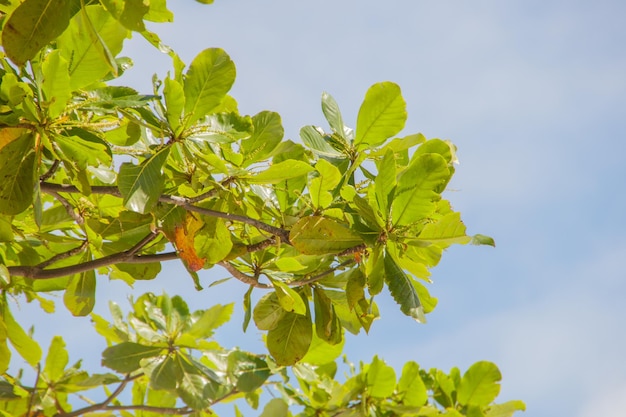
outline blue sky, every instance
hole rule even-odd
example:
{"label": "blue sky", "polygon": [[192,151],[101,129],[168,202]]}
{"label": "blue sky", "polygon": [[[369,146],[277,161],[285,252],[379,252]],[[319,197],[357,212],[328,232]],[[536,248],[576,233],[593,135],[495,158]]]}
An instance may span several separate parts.
{"label": "blue sky", "polygon": [[[431,293],[441,301],[426,325],[418,325],[402,315],[389,296],[378,298],[382,316],[369,334],[349,338],[345,349],[352,361],[370,360],[376,353],[398,369],[406,360],[415,360],[424,367],[465,368],[477,360],[492,360],[504,372],[501,400],[521,399],[527,402],[526,417],[621,415],[626,407],[626,304],[623,297],[626,292],[626,224],[622,216],[626,210],[624,153],[626,136],[626,4],[619,1],[446,1],[289,1],[219,0],[207,7],[188,0],[170,1],[176,22],[153,27],[188,64],[201,49],[216,46],[224,48],[237,64],[238,78],[232,91],[243,113],[253,114],[266,109],[281,113],[288,138],[297,139],[300,127],[309,124],[325,126],[319,104],[323,90],[332,94],[341,106],[346,123],[354,126],[360,102],[371,83],[388,80],[398,83],[408,104],[409,119],[403,133],[423,132],[426,136],[450,139],[457,145],[460,164],[447,196],[462,214],[469,232],[492,235],[498,247],[453,247],[433,271]],[[181,267],[171,262],[157,281],[138,284],[132,293],[168,291],[189,296],[191,309],[206,308],[215,302],[240,301],[244,288],[231,282],[196,294]],[[135,67],[124,76],[124,82],[148,93],[153,72],[163,77],[171,68],[169,59],[137,37],[128,43],[125,53],[135,59]],[[242,336],[238,317],[221,333],[223,344],[259,350],[260,333],[252,329]],[[131,290],[121,284],[103,282],[98,294],[120,298]],[[201,272],[204,284],[227,275],[223,270]],[[73,357],[92,350],[93,340],[84,340]],[[58,318],[42,318],[36,333],[46,339],[45,323]],[[100,302],[96,310],[106,315],[106,303]],[[73,329],[89,327],[86,319]],[[93,360],[98,361],[99,351],[93,351]]]}

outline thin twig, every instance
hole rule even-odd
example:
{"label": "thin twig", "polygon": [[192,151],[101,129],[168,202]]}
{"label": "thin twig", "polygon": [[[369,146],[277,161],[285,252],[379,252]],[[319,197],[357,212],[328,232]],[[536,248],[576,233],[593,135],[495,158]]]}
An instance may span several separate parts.
{"label": "thin twig", "polygon": [[226,261],[220,261],[216,263],[221,266],[227,270],[233,277],[242,282],[246,284],[251,285],[257,288],[269,289],[274,287],[273,286],[266,284],[261,283],[256,279],[240,271],[230,263]]}
{"label": "thin twig", "polygon": [[13,276],[21,276],[33,279],[50,279],[84,272],[119,263],[143,263],[160,262],[168,260],[178,259],[178,254],[175,252],[142,255],[137,253],[160,234],[156,232],[151,232],[128,250],[78,264],[64,267],[49,269],[44,269],[45,267],[58,260],[68,257],[67,253],[57,255],[37,265],[31,266],[12,266],[8,267],[9,274]]}
{"label": "thin twig", "polygon": [[270,225],[261,221],[246,216],[228,213],[200,207],[190,204],[187,198],[176,196],[163,195],[159,197],[159,201],[180,206],[191,212],[224,219],[229,221],[238,222],[250,225],[258,229],[280,237],[282,242],[289,243],[289,231],[281,228]]}
{"label": "thin twig", "polygon": [[[280,237],[282,242],[289,244],[289,231],[246,216],[217,211],[196,206],[192,204],[191,199],[185,197],[166,195],[161,195],[158,201],[182,207],[189,211],[213,217],[221,218],[227,220],[247,224],[276,236]],[[56,192],[81,193],[76,186],[57,184],[42,182],[40,185],[41,190],[48,193]],[[94,194],[106,194],[121,197],[121,194],[118,188],[114,186],[93,186],[90,191]]]}
{"label": "thin twig", "polygon": [[43,174],[40,178],[40,182],[43,182],[47,180],[53,176],[59,166],[61,162],[61,161],[57,159],[53,163],[46,173]]}
{"label": "thin twig", "polygon": [[52,264],[75,255],[83,251],[88,245],[88,241],[84,240],[82,244],[79,246],[62,253],[60,253],[41,263],[36,266],[42,269]]}
{"label": "thin twig", "polygon": [[81,215],[74,211],[74,207],[68,202],[68,200],[63,197],[55,191],[46,191],[51,195],[60,202],[65,209],[67,213],[76,223],[80,225],[84,224],[84,219]]}
{"label": "thin twig", "polygon": [[188,407],[174,408],[163,407],[144,405],[115,405],[113,406],[108,406],[100,409],[106,411],[112,411],[135,410],[139,410],[162,414],[177,415],[187,415],[199,410],[196,410]]}
{"label": "thin twig", "polygon": [[62,417],[75,417],[91,412],[109,408],[108,406],[116,397],[120,395],[125,388],[128,383],[144,375],[141,373],[133,376],[127,375],[126,377],[114,391],[103,401],[99,403],[88,406],[68,413],[58,414],[55,416]]}
{"label": "thin twig", "polygon": [[287,284],[293,287],[299,287],[317,282],[318,281],[333,273],[337,270],[341,268],[345,267],[355,262],[353,259],[349,259],[332,268],[314,276],[304,280],[298,281],[293,281]]}

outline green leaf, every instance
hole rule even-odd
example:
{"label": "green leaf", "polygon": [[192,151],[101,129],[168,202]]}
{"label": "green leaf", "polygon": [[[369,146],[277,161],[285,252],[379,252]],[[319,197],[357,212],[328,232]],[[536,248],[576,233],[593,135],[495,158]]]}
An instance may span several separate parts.
{"label": "green leaf", "polygon": [[320,129],[313,126],[303,126],[300,131],[300,135],[302,142],[316,153],[323,156],[332,157],[340,157],[342,153],[329,144],[324,137],[323,131]]}
{"label": "green leaf", "polygon": [[54,336],[50,344],[45,364],[44,371],[49,381],[58,381],[63,376],[65,368],[68,364],[69,358],[68,352],[65,348],[65,343],[60,336]]}
{"label": "green leaf", "polygon": [[196,339],[204,339],[212,336],[215,330],[230,320],[233,310],[235,304],[231,304],[223,305],[217,304],[206,310],[201,315],[186,333]]}
{"label": "green leaf", "polygon": [[147,4],[142,0],[127,0],[123,1],[115,0],[103,0],[103,4],[106,8],[118,21],[124,25],[127,29],[140,32],[146,29],[143,20],[152,6]]}
{"label": "green leaf", "polygon": [[187,72],[184,85],[185,107],[185,126],[191,126],[194,122],[208,114],[219,105],[233,84],[236,76],[236,70],[233,62],[224,50],[217,48],[209,48],[199,53],[192,62]]}
{"label": "green leaf", "polygon": [[64,294],[64,303],[68,310],[75,316],[85,316],[91,312],[95,304],[96,276],[94,271],[92,270],[73,275]]}
{"label": "green leaf", "polygon": [[121,165],[118,180],[118,186],[123,198],[124,206],[133,211],[141,213],[146,213],[150,211],[156,203],[163,189],[163,183],[162,168],[169,154],[170,147],[163,147],[139,166],[126,162]]}
{"label": "green leaf", "polygon": [[10,364],[11,360],[11,351],[8,346],[7,341],[8,336],[7,333],[6,325],[3,320],[0,320],[0,373],[4,374],[7,370]]}
{"label": "green leaf", "polygon": [[425,385],[419,373],[419,365],[413,361],[409,361],[404,365],[400,379],[398,382],[398,390],[401,396],[403,405],[419,407],[424,405],[428,399],[428,393]]}
{"label": "green leaf", "polygon": [[323,113],[331,128],[334,133],[345,139],[346,139],[346,127],[344,124],[342,116],[338,105],[334,98],[328,93],[324,92],[322,95],[322,109]]}
{"label": "green leaf", "polygon": [[381,212],[386,220],[388,219],[390,212],[390,205],[393,200],[396,183],[396,166],[394,152],[389,149],[385,154],[378,168],[378,174],[375,183],[375,193],[377,202]]}
{"label": "green leaf", "polygon": [[462,378],[457,394],[457,399],[460,404],[467,405],[475,405],[484,407],[490,404],[496,397],[500,390],[501,373],[495,364],[485,361],[481,361],[472,365],[465,373]]}
{"label": "green leaf", "polygon": [[72,13],[73,0],[25,0],[18,6],[4,24],[2,32],[2,44],[7,55],[12,61],[21,66],[27,61],[31,59],[46,45],[62,33],[68,26]]}
{"label": "green leaf", "polygon": [[5,325],[6,335],[14,348],[31,366],[35,366],[40,361],[42,354],[39,344],[30,337],[14,319],[9,309],[8,305],[4,305],[2,316]]}
{"label": "green leaf", "polygon": [[82,13],[77,14],[71,21],[69,26],[63,34],[57,38],[57,45],[63,56],[69,63],[70,84],[72,90],[76,90],[100,80],[110,72],[117,72],[117,64],[113,59],[122,49],[123,42],[127,35],[128,31],[106,11],[101,6],[86,6]]}
{"label": "green leaf", "polygon": [[495,243],[494,239],[488,236],[479,234],[475,234],[477,235],[472,236],[471,241],[472,244],[477,245],[488,245],[494,247],[495,247]]}
{"label": "green leaf", "polygon": [[109,347],[103,351],[102,365],[121,373],[127,373],[135,371],[140,368],[140,361],[145,358],[152,358],[160,355],[163,350],[163,347],[147,346],[132,342],[122,342],[122,343]]}
{"label": "green leaf", "polygon": [[148,13],[144,16],[144,20],[155,22],[173,22],[173,15],[171,11],[167,9],[166,4],[166,0],[151,0],[149,4],[150,8]]}
{"label": "green leaf", "polygon": [[268,350],[278,365],[285,366],[293,365],[304,357],[308,350],[312,339],[312,324],[310,315],[303,316],[295,313],[285,313],[274,328],[268,331],[266,342]]}
{"label": "green leaf", "polygon": [[252,392],[261,387],[271,374],[267,362],[257,355],[252,354],[238,350],[234,350],[228,354],[228,373],[236,382],[236,387],[239,392]]}
{"label": "green leaf", "polygon": [[414,160],[411,164],[399,177],[394,200],[392,204],[392,216],[394,225],[399,226],[414,223],[431,215],[436,207],[436,202],[441,198],[436,190],[450,178],[450,172],[443,157],[437,154],[425,154]]}
{"label": "green leaf", "polygon": [[46,56],[42,64],[43,80],[41,86],[46,98],[49,103],[48,108],[48,118],[54,119],[64,112],[67,101],[71,98],[71,94],[69,70],[69,64],[67,60],[61,56],[60,51],[54,50]]}
{"label": "green leaf", "polygon": [[165,115],[172,131],[177,134],[178,130],[181,125],[182,117],[185,104],[185,99],[183,87],[178,81],[171,79],[168,76],[164,81],[163,95],[165,100],[166,108]]}
{"label": "green leaf", "polygon": [[157,390],[175,390],[182,377],[182,372],[174,358],[170,355],[166,355],[164,359],[155,366],[150,374],[150,388]]}
{"label": "green leaf", "polygon": [[273,164],[267,169],[251,177],[247,178],[247,182],[255,184],[275,184],[280,182],[286,180],[302,176],[314,170],[313,166],[303,161],[290,159]]}
{"label": "green leaf", "polygon": [[254,289],[254,285],[250,285],[249,289],[248,289],[244,295],[243,301],[244,315],[244,319],[242,325],[242,329],[244,333],[245,333],[249,324],[252,315],[251,296]]}
{"label": "green leaf", "polygon": [[[86,104],[84,108],[98,111],[103,108],[108,109],[117,110],[129,108],[135,108],[140,109],[148,105],[150,101],[158,97],[153,95],[144,95],[140,94],[135,90],[129,87],[117,86],[106,86],[106,87],[90,90],[90,101]],[[154,122],[152,113],[146,112],[139,113],[145,119],[141,121],[151,126]],[[130,113],[124,113],[127,115]]]}
{"label": "green leaf", "polygon": [[426,319],[424,315],[423,308],[418,297],[418,295],[410,279],[387,252],[384,256],[385,281],[394,299],[400,306],[403,313],[421,323],[425,323]]}
{"label": "green leaf", "polygon": [[339,169],[324,159],[319,159],[315,167],[319,174],[319,175],[310,181],[309,189],[312,203],[316,207],[320,207],[324,208],[329,206],[334,200],[332,192],[340,182],[342,177]]}
{"label": "green leaf", "polygon": [[436,244],[444,248],[452,244],[465,244],[471,241],[470,237],[466,235],[466,228],[462,221],[458,212],[454,212],[446,215],[435,223],[426,224],[420,233],[417,239],[406,240],[406,243],[413,244],[417,243],[426,246],[429,244]]}
{"label": "green leaf", "polygon": [[285,316],[286,312],[279,302],[277,294],[274,291],[266,294],[259,300],[254,309],[253,314],[253,318],[256,325],[259,330],[271,330],[276,327],[281,319]]}
{"label": "green leaf", "polygon": [[331,219],[318,216],[309,216],[301,219],[293,226],[290,232],[290,241],[299,252],[309,255],[335,254],[362,244],[363,242],[359,235],[341,224]]}
{"label": "green leaf", "polygon": [[266,404],[261,415],[258,417],[288,417],[289,414],[288,405],[282,398],[273,398]]}
{"label": "green leaf", "polygon": [[264,111],[252,117],[253,128],[253,132],[250,138],[241,141],[241,150],[244,154],[245,158],[245,167],[254,162],[263,160],[268,157],[281,141],[284,135],[284,130],[280,115],[274,112]]}
{"label": "green leaf", "polygon": [[112,160],[109,148],[104,141],[94,138],[85,139],[78,136],[57,136],[55,139],[56,144],[58,145],[66,159],[65,163],[70,163],[80,170],[84,170],[89,166],[96,167],[100,165],[110,166]]}
{"label": "green leaf", "polygon": [[345,344],[345,339],[343,336],[340,342],[335,344],[331,344],[320,338],[317,334],[317,328],[316,331],[312,333],[312,340],[309,348],[305,356],[301,360],[301,362],[319,366],[334,362],[338,357],[342,355]]}
{"label": "green leaf", "polygon": [[294,290],[284,283],[278,280],[270,279],[274,288],[279,303],[286,312],[292,312],[301,315],[305,315],[307,311],[307,308],[305,303],[301,296]]}
{"label": "green leaf", "polygon": [[517,400],[512,400],[506,402],[502,404],[498,404],[492,405],[486,413],[486,417],[510,417],[517,411],[525,411],[526,409],[524,402]]}
{"label": "green leaf", "polygon": [[406,108],[406,104],[401,94],[400,87],[394,83],[388,82],[374,84],[367,92],[364,101],[360,108],[357,119],[356,136],[353,144],[360,150],[375,147],[381,144],[391,137],[395,135],[403,129],[407,117]]}
{"label": "green leaf", "polygon": [[209,115],[203,118],[202,123],[187,131],[190,132],[186,138],[199,143],[229,143],[250,137],[252,128],[251,119],[247,116],[241,116],[235,113],[221,113]]}
{"label": "green leaf", "polygon": [[226,258],[229,254],[233,246],[230,231],[224,220],[215,218],[207,218],[204,226],[194,239],[194,246],[199,256],[205,258],[208,264],[214,264]]}
{"label": "green leaf", "polygon": [[317,336],[328,343],[334,345],[340,343],[342,340],[342,336],[341,325],[338,317],[335,312],[333,304],[322,288],[318,287],[314,287],[314,301],[315,325]]}
{"label": "green leaf", "polygon": [[198,410],[207,408],[213,403],[216,398],[225,395],[226,386],[220,381],[218,381],[214,373],[203,365],[182,354],[177,354],[176,358],[182,377],[178,386],[177,393],[184,402],[190,407]]}
{"label": "green leaf", "polygon": [[32,204],[35,184],[37,158],[34,149],[34,135],[24,129],[12,129],[8,128],[0,130],[0,161],[4,161],[0,166],[0,213],[14,215],[22,212]]}
{"label": "green leaf", "polygon": [[367,389],[370,396],[377,398],[390,398],[394,391],[396,386],[396,377],[394,369],[376,356],[375,356],[367,371]]}

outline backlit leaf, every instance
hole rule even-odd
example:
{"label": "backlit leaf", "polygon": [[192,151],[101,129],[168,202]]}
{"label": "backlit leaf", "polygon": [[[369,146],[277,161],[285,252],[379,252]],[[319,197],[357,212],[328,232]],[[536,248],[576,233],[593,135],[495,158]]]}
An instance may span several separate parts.
{"label": "backlit leaf", "polygon": [[268,350],[278,365],[285,366],[292,365],[302,359],[307,352],[312,340],[312,324],[310,315],[301,315],[293,313],[285,313],[274,328],[268,331],[266,342]]}
{"label": "backlit leaf", "polygon": [[69,360],[69,356],[67,351],[65,348],[65,343],[60,336],[54,336],[50,344],[47,355],[44,370],[44,372],[49,380],[56,381],[62,376]]}
{"label": "backlit leaf", "polygon": [[71,96],[69,69],[69,64],[67,60],[61,56],[60,51],[54,50],[48,54],[42,64],[43,79],[42,84],[42,89],[45,94],[46,98],[49,103],[48,113],[48,117],[53,119],[59,116],[64,110],[67,103]]}
{"label": "backlit leaf", "polygon": [[490,404],[496,397],[500,390],[501,373],[495,364],[485,361],[481,361],[474,364],[466,371],[461,380],[460,386],[458,388],[457,398],[458,402],[464,405],[475,405],[484,407]]}
{"label": "backlit leaf", "polygon": [[22,65],[27,61],[35,56],[39,50],[58,36],[67,28],[72,14],[72,0],[25,0],[17,7],[5,23],[2,32],[2,43],[5,52],[10,59],[18,65]]}
{"label": "backlit leaf", "polygon": [[389,138],[395,135],[403,129],[407,117],[406,108],[406,104],[401,94],[400,87],[394,83],[388,82],[381,82],[373,85],[367,92],[358,114],[354,145],[359,149],[371,148],[380,145]]}
{"label": "backlit leaf", "polygon": [[376,356],[375,356],[367,371],[367,378],[368,394],[377,398],[389,398],[393,393],[396,386],[396,377],[394,369]]}
{"label": "backlit leaf", "polygon": [[187,72],[184,85],[185,105],[185,118],[186,126],[191,126],[194,122],[203,117],[219,105],[234,82],[236,74],[235,65],[226,52],[218,48],[209,48],[199,53],[192,62]]}
{"label": "backlit leaf", "polygon": [[236,381],[236,388],[242,392],[251,392],[261,387],[271,374],[270,369],[266,361],[259,356],[238,350],[234,350],[228,354],[228,372]]}
{"label": "backlit leaf", "polygon": [[342,340],[342,334],[341,325],[338,316],[337,316],[332,302],[323,289],[318,287],[314,287],[314,301],[315,325],[317,336],[328,343],[334,345],[340,343]]}
{"label": "backlit leaf", "polygon": [[419,372],[419,365],[412,361],[408,361],[403,367],[401,376],[398,382],[398,390],[402,398],[402,403],[406,405],[418,407],[424,405],[428,399],[428,392]]}
{"label": "backlit leaf", "polygon": [[123,198],[124,206],[133,211],[141,213],[146,213],[155,205],[162,191],[163,185],[162,168],[166,160],[169,153],[169,147],[163,147],[151,157],[138,166],[128,162],[123,163],[120,168],[118,179],[118,186]]}
{"label": "backlit leaf", "polygon": [[320,155],[332,157],[337,157],[342,155],[342,153],[329,144],[325,139],[323,134],[318,129],[313,126],[304,126],[300,131],[300,136],[304,144],[310,148],[315,152]]}
{"label": "backlit leaf", "polygon": [[394,152],[388,149],[378,167],[379,172],[375,182],[375,193],[379,208],[386,220],[389,216],[389,211],[390,205],[393,200],[396,183],[396,166]]}
{"label": "backlit leaf", "polygon": [[394,200],[392,204],[392,212],[393,224],[399,226],[414,223],[431,215],[436,207],[436,203],[441,197],[436,191],[441,184],[449,179],[450,175],[445,159],[437,154],[424,154],[412,162],[410,166],[399,177]]}
{"label": "backlit leaf", "polygon": [[525,411],[526,409],[524,402],[517,400],[513,400],[500,404],[495,404],[489,407],[489,409],[486,413],[486,417],[510,417],[517,411]]}
{"label": "backlit leaf", "polygon": [[32,204],[35,183],[36,167],[36,154],[34,150],[34,135],[22,129],[12,129],[8,128],[0,130],[0,161],[4,161],[0,166],[0,213],[14,215],[23,211]]}
{"label": "backlit leaf", "polygon": [[95,272],[92,270],[73,275],[70,280],[69,284],[65,291],[63,299],[66,307],[74,316],[85,316],[91,312],[95,304],[96,278]]}
{"label": "backlit leaf", "polygon": [[15,320],[10,311],[8,305],[4,304],[2,313],[1,315],[4,322],[7,337],[15,349],[30,365],[35,366],[40,361],[42,354],[39,344],[31,338]]}
{"label": "backlit leaf", "polygon": [[259,161],[267,158],[274,149],[278,146],[284,135],[284,130],[280,115],[274,112],[264,111],[252,117],[252,121],[254,130],[250,138],[246,139],[241,142],[241,149],[245,156],[246,162],[245,166],[253,162]]}
{"label": "backlit leaf", "polygon": [[147,346],[132,342],[122,342],[122,343],[109,347],[103,351],[102,365],[121,373],[127,373],[132,372],[140,368],[140,361],[145,358],[151,358],[160,355],[163,350],[163,347]]}
{"label": "backlit leaf", "polygon": [[271,280],[273,286],[279,303],[285,311],[302,315],[306,315],[307,308],[305,303],[300,295],[294,290],[281,281],[275,280]]}
{"label": "backlit leaf", "polygon": [[415,289],[411,282],[411,280],[397,264],[389,254],[385,254],[384,259],[385,281],[394,299],[400,306],[401,311],[406,315],[411,317],[422,324],[426,322],[423,309]]}
{"label": "backlit leaf", "polygon": [[275,292],[271,292],[264,295],[258,302],[254,308],[253,313],[253,318],[256,325],[259,330],[270,330],[276,327],[281,319],[287,313],[278,301],[278,297]]}
{"label": "backlit leaf", "polygon": [[63,56],[69,62],[70,84],[73,91],[98,81],[110,72],[117,70],[117,64],[111,59],[121,51],[123,42],[127,35],[128,31],[106,11],[101,6],[86,6],[83,12],[78,14],[72,19],[68,28],[57,40],[57,45]]}
{"label": "backlit leaf", "polygon": [[301,219],[293,226],[290,232],[290,240],[296,249],[304,254],[311,255],[334,254],[359,245],[363,243],[361,237],[341,224],[331,219],[318,216],[309,216]]}
{"label": "backlit leaf", "polygon": [[254,184],[274,184],[286,180],[302,176],[314,170],[314,168],[309,164],[303,161],[290,159],[273,164],[267,169],[251,177],[247,178],[247,181]]}
{"label": "backlit leaf", "polygon": [[341,113],[338,105],[334,98],[328,93],[324,92],[322,95],[322,110],[327,121],[333,132],[345,139],[345,127]]}
{"label": "backlit leaf", "polygon": [[466,235],[466,228],[462,221],[458,212],[453,212],[445,216],[435,223],[426,224],[420,233],[417,239],[412,239],[406,243],[417,242],[421,242],[425,244],[436,244],[444,248],[452,244],[465,244],[471,241],[470,237]]}

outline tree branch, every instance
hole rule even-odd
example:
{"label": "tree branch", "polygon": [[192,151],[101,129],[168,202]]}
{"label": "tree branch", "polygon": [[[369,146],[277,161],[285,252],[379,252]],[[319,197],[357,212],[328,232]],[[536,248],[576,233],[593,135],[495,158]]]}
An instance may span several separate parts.
{"label": "tree branch", "polygon": [[49,259],[37,265],[37,267],[42,269],[54,263],[64,259],[68,258],[77,254],[84,250],[88,246],[88,241],[84,240],[82,244],[79,246],[62,253],[55,255]]}
{"label": "tree branch", "polygon": [[[213,217],[221,218],[227,220],[247,224],[276,236],[280,237],[281,241],[289,244],[289,231],[246,216],[227,213],[195,206],[192,202],[197,201],[197,198],[189,198],[177,196],[165,195],[161,195],[158,201],[182,207],[189,211]],[[42,182],[40,185],[41,190],[48,193],[57,193],[61,192],[72,193],[81,193],[75,186]],[[94,194],[106,194],[121,197],[121,194],[118,188],[114,186],[93,186],[90,191]]]}
{"label": "tree branch", "polygon": [[63,197],[55,191],[47,191],[47,193],[51,195],[60,202],[65,209],[67,213],[77,224],[82,225],[84,222],[84,218],[79,214],[74,211],[74,207]]}
{"label": "tree branch", "polygon": [[9,275],[16,276],[21,276],[33,279],[49,279],[71,275],[84,272],[119,263],[143,263],[160,262],[168,260],[178,259],[178,254],[175,252],[169,252],[158,254],[141,255],[137,253],[158,236],[158,232],[152,232],[149,234],[128,250],[78,264],[64,267],[48,269],[43,268],[58,260],[63,259],[81,250],[85,244],[78,248],[73,249],[65,253],[56,255],[50,259],[33,266],[8,266]]}
{"label": "tree branch", "polygon": [[55,415],[58,417],[75,417],[91,412],[109,408],[108,406],[116,397],[120,395],[125,388],[128,383],[144,375],[142,373],[133,376],[127,375],[126,377],[114,391],[103,401],[99,403],[89,406],[67,413],[61,413]]}

